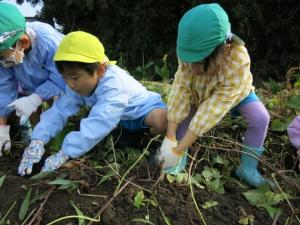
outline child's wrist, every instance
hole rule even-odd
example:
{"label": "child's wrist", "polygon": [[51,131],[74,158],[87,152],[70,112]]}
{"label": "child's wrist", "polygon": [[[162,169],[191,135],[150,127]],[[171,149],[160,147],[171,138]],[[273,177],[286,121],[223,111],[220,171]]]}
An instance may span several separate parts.
{"label": "child's wrist", "polygon": [[297,151],[297,154],[300,158],[300,147]]}
{"label": "child's wrist", "polygon": [[174,135],[166,135],[166,138],[170,140],[171,141],[176,141],[176,136]]}
{"label": "child's wrist", "polygon": [[180,157],[184,152],[183,150],[180,150],[175,147],[175,148],[172,149],[172,151],[175,155]]}

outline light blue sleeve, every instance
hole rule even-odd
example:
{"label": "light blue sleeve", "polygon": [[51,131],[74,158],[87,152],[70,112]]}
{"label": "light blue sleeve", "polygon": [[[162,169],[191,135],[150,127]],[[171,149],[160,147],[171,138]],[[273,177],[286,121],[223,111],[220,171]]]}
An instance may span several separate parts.
{"label": "light blue sleeve", "polygon": [[64,140],[62,148],[65,154],[72,158],[79,157],[83,155],[91,149],[106,136],[116,127],[119,122],[122,115],[125,109],[128,104],[129,98],[127,93],[120,83],[117,78],[111,76],[100,89],[99,93],[97,93],[98,99],[96,103],[92,108],[87,118],[81,120],[80,127],[80,131],[77,131],[69,133]]}
{"label": "light blue sleeve", "polygon": [[37,93],[41,98],[46,100],[49,99],[54,96],[58,96],[62,94],[66,89],[66,85],[64,80],[61,74],[57,71],[53,58],[56,49],[52,48],[49,48],[49,51],[45,54],[47,54],[47,59],[45,63],[45,69],[49,72],[47,80],[35,89],[35,93]]}
{"label": "light blue sleeve", "polygon": [[45,82],[38,86],[35,90],[36,93],[44,99],[49,99],[54,96],[59,96],[63,92],[65,92],[66,88],[66,84],[61,75],[58,71],[55,65],[53,58],[55,54],[56,50],[64,35],[55,30],[53,27],[47,24],[41,23],[35,22],[37,23],[33,23],[32,28],[35,29],[38,36],[37,47],[36,45],[37,51],[35,56],[43,58],[44,61],[42,65],[43,69],[48,71],[48,77]]}
{"label": "light blue sleeve", "polygon": [[31,140],[41,140],[46,144],[57,134],[61,131],[66,124],[68,117],[77,113],[80,109],[80,106],[84,103],[81,97],[73,95],[69,92],[61,96],[55,101],[52,107],[43,113],[42,113],[40,121],[35,127],[32,133]]}
{"label": "light blue sleeve", "polygon": [[18,87],[16,79],[14,77],[13,73],[11,69],[0,66],[0,116],[3,117],[8,117],[9,115],[13,110],[12,108],[8,108],[7,105],[9,104],[16,99],[17,99],[18,95]]}

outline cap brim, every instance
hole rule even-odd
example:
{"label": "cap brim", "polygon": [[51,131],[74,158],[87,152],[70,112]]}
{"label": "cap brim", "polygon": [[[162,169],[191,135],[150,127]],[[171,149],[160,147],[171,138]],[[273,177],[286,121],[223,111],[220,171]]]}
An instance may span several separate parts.
{"label": "cap brim", "polygon": [[10,38],[2,44],[0,44],[0,51],[2,51],[9,48],[13,46],[21,36],[25,33],[24,31],[20,31],[19,33],[14,36]]}
{"label": "cap brim", "polygon": [[62,54],[55,54],[54,59],[54,61],[70,61],[77,62],[90,63],[94,63],[98,61],[93,58],[91,58],[84,55],[82,55],[71,53],[66,53]]}
{"label": "cap brim", "polygon": [[193,63],[198,62],[204,59],[212,53],[214,49],[209,49],[202,51],[195,51],[187,50],[177,47],[176,50],[177,55],[181,62],[188,63]]}

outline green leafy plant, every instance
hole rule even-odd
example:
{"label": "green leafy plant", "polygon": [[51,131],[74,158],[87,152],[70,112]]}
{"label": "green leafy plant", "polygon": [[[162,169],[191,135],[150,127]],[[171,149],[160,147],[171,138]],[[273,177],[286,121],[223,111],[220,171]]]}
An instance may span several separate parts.
{"label": "green leafy plant", "polygon": [[264,87],[268,90],[270,90],[272,94],[275,94],[282,90],[284,87],[284,85],[282,83],[274,81],[272,78],[268,78],[270,79],[267,81],[263,81],[262,83]]}
{"label": "green leafy plant", "polygon": [[132,73],[136,79],[146,80],[150,80],[152,79],[151,72],[150,73],[151,69],[151,68],[154,64],[154,62],[150,62],[146,64],[145,65],[143,61],[143,64],[141,66],[137,66],[133,71]]}
{"label": "green leafy plant", "polygon": [[134,199],[134,203],[133,203],[136,208],[141,208],[139,207],[144,206],[147,205],[145,206],[151,205],[156,207],[157,205],[154,200],[146,198],[145,197],[143,190],[142,190],[138,192],[137,193]]}
{"label": "green leafy plant", "polygon": [[275,216],[282,211],[280,208],[277,208],[273,207],[286,198],[291,198],[291,196],[286,193],[278,193],[272,192],[268,186],[263,185],[257,189],[253,190],[250,190],[246,192],[242,193],[247,200],[253,205],[261,209],[266,209],[270,217],[274,219]]}
{"label": "green leafy plant", "polygon": [[255,217],[252,215],[245,215],[247,216],[243,216],[239,219],[238,223],[239,221],[239,224],[246,225],[253,225],[254,219]]}
{"label": "green leafy plant", "polygon": [[19,213],[19,219],[22,220],[24,219],[27,213],[30,203],[31,193],[32,189],[30,188],[26,195],[26,196],[21,205],[21,207]]}
{"label": "green leafy plant", "polygon": [[[146,206],[148,208],[149,205],[155,206],[156,207],[157,205],[155,201],[151,199],[145,198],[145,196],[143,190],[142,190],[138,192],[137,192],[136,196],[135,196],[133,204],[135,207],[139,209],[142,206]],[[140,223],[153,224],[150,220],[149,214],[148,213],[145,217],[145,219],[141,218],[135,218],[130,221],[132,222],[136,222]]]}
{"label": "green leafy plant", "polygon": [[71,200],[70,202],[71,204],[75,210],[78,216],[78,225],[85,225],[84,215],[81,210],[77,207],[75,203]]}
{"label": "green leafy plant", "polygon": [[0,186],[1,188],[3,184],[6,177],[6,175],[4,175],[0,177]]}
{"label": "green leafy plant", "polygon": [[203,209],[208,209],[214,207],[218,205],[218,202],[217,201],[209,200],[205,202],[204,203],[202,206]]}
{"label": "green leafy plant", "polygon": [[50,142],[47,147],[50,149],[55,151],[56,152],[60,150],[65,137],[69,132],[74,131],[75,127],[74,124],[70,123],[68,123],[63,129],[63,130],[56,135]]}
{"label": "green leafy plant", "polygon": [[210,189],[216,192],[221,194],[225,193],[223,182],[221,179],[222,175],[220,173],[218,169],[214,168],[210,168],[206,166],[205,165],[203,172],[202,170],[201,176],[197,176],[197,178],[199,182],[204,184]]}
{"label": "green leafy plant", "polygon": [[58,178],[58,179],[48,182],[48,184],[53,185],[59,185],[58,189],[71,189],[69,190],[77,189],[79,185],[79,181],[74,181],[66,179]]}
{"label": "green leafy plant", "polygon": [[168,55],[166,53],[163,57],[162,61],[164,66],[160,67],[157,65],[155,65],[155,73],[160,76],[163,82],[168,83],[170,82],[170,71],[168,67],[167,62]]}

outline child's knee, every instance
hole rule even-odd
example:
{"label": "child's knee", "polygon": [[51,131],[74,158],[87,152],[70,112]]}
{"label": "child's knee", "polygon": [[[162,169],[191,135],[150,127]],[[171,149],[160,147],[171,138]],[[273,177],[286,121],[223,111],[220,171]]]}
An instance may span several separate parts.
{"label": "child's knee", "polygon": [[166,131],[167,127],[167,110],[165,109],[154,109],[153,111],[149,113],[145,120],[146,125],[147,125],[155,131],[155,133],[163,133]]}
{"label": "child's knee", "polygon": [[270,120],[270,116],[267,110],[263,111],[258,117],[260,118],[258,119],[259,121],[257,122],[263,126],[268,127]]}
{"label": "child's knee", "polygon": [[269,124],[270,120],[270,116],[267,110],[264,110],[259,112],[250,120],[251,125],[257,127],[263,127],[267,128]]}

